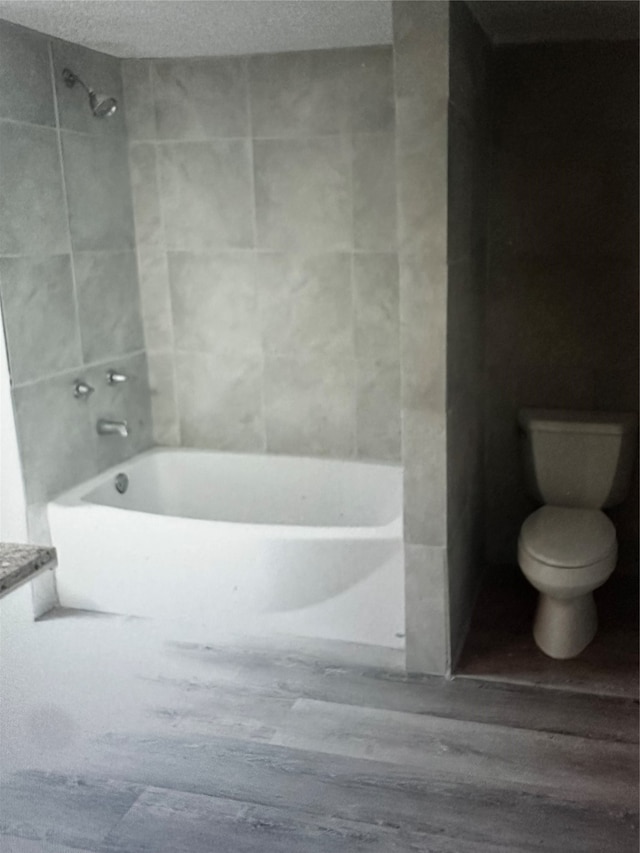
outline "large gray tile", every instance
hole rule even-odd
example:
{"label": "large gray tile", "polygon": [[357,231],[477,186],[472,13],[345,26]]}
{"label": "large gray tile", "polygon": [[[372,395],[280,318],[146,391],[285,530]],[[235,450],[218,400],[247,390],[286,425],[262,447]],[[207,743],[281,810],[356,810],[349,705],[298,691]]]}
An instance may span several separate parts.
{"label": "large gray tile", "polygon": [[399,275],[397,254],[355,254],[353,258],[355,341],[356,353],[359,359],[378,359],[397,364],[400,357],[399,316]]}
{"label": "large gray tile", "polygon": [[161,202],[164,219],[167,248],[177,250],[205,250],[213,248],[247,248],[253,245],[251,158],[248,142],[239,140],[219,140],[211,142],[164,143],[159,148],[159,167]]}
{"label": "large gray tile", "polygon": [[358,134],[353,137],[353,211],[354,247],[361,250],[382,251],[393,251],[397,245],[395,145],[394,135],[387,133],[381,134]]}
{"label": "large gray tile", "polygon": [[239,57],[157,60],[152,63],[152,83],[155,105],[157,133],[159,139],[206,139],[220,137],[241,137],[249,135],[249,113],[246,59]]}
{"label": "large gray tile", "polygon": [[415,2],[411,0],[397,0],[392,7],[393,21],[394,63],[398,135],[402,138],[408,134],[426,139],[434,126],[446,114],[449,92],[449,8],[446,4],[430,2]]}
{"label": "large gray tile", "polygon": [[447,520],[446,478],[447,474],[446,453],[446,431],[444,413],[438,414],[422,409],[404,409],[402,421],[402,448],[404,468],[404,520],[405,542],[433,546],[446,544]]}
{"label": "large gray tile", "polygon": [[357,364],[357,409],[356,413],[357,431],[357,455],[362,458],[397,462],[401,462],[401,413],[400,368],[398,363],[377,362],[372,360],[360,360]]}
{"label": "large gray tile", "polygon": [[348,127],[353,132],[392,131],[394,127],[395,113],[393,50],[390,45],[354,48],[347,50],[348,84],[349,91],[348,116]]}
{"label": "large gray tile", "polygon": [[149,140],[156,138],[155,111],[151,78],[151,64],[149,60],[130,59],[123,60],[121,68],[125,103],[126,126],[129,139],[134,140],[142,139]]}
{"label": "large gray tile", "polygon": [[249,65],[253,134],[257,137],[288,137],[321,135],[341,132],[347,129],[347,87],[344,81],[344,51],[306,51],[288,53],[255,55],[250,58]]}
{"label": "large gray tile", "polygon": [[156,149],[155,145],[143,142],[131,145],[129,149],[129,160],[136,242],[137,246],[159,245],[164,243],[164,232],[162,220],[157,176]]}
{"label": "large gray tile", "polygon": [[[96,462],[99,471],[117,464],[149,448],[153,442],[153,430],[149,381],[146,354],[139,353],[128,357],[114,359],[86,370],[86,379],[96,390],[89,400],[88,405],[92,428],[95,432]],[[101,436],[97,435],[96,425],[100,418],[127,421],[128,436],[113,435]],[[107,381],[108,370],[114,370],[127,376],[126,382],[110,385]]]}
{"label": "large gray tile", "polygon": [[405,602],[407,626],[406,649],[406,662],[408,673],[424,673],[445,674],[447,667],[447,633],[445,609],[446,605],[446,552],[444,548],[413,545],[405,545]]}
{"label": "large gray tile", "polygon": [[139,247],[137,255],[141,306],[145,345],[148,351],[162,350],[173,346],[174,333],[169,281],[168,262],[166,252],[154,247]]}
{"label": "large gray tile", "polygon": [[352,219],[350,189],[350,170],[348,146],[343,139],[335,137],[294,140],[257,140],[254,144],[254,153],[257,241],[258,247],[285,250],[306,249],[310,251],[337,251],[350,248],[352,241]]}
{"label": "large gray tile", "polygon": [[92,253],[77,253],[75,257],[75,269],[81,334],[84,357],[89,362],[122,355],[144,348],[144,340],[140,309],[140,301],[135,256],[134,252]]}
{"label": "large gray tile", "polygon": [[311,352],[353,355],[353,313],[349,254],[302,255],[296,254],[263,254],[258,257],[256,271],[261,309],[263,343],[266,354],[296,356]]}
{"label": "large gray tile", "polygon": [[42,125],[55,125],[55,117],[48,45],[46,38],[33,31],[28,31],[4,21],[0,21],[0,117],[29,122]]}
{"label": "large gray tile", "polygon": [[396,158],[398,203],[398,244],[401,251],[408,253],[422,253],[436,259],[446,259],[447,243],[447,199],[448,193],[447,130],[446,123],[433,134],[433,138],[425,142],[416,150],[399,150]]}
{"label": "large gray tile", "polygon": [[71,368],[81,363],[81,351],[70,258],[67,254],[58,256],[0,259],[0,284],[5,332],[13,385]]}
{"label": "large gray tile", "polygon": [[0,174],[2,178],[2,203],[0,207],[0,254],[40,254],[69,252],[69,247],[62,178],[56,131],[22,124],[11,124],[0,121]]}
{"label": "large gray tile", "polygon": [[223,370],[218,356],[199,353],[183,353],[178,351],[175,356],[181,442],[185,446],[229,450],[264,450],[264,428],[262,412],[262,359],[258,356],[247,356],[225,357]]}
{"label": "large gray tile", "polygon": [[176,348],[183,351],[206,352],[222,357],[259,355],[261,351],[255,272],[255,261],[252,253],[211,253],[203,254],[170,252],[169,257],[169,272],[175,343]]}
{"label": "large gray tile", "polygon": [[97,250],[118,250],[132,248],[134,244],[134,227],[126,141],[120,136],[93,136],[65,131],[61,134],[69,212],[71,239],[74,251]]}
{"label": "large gray tile", "polygon": [[412,256],[400,255],[400,291],[401,349],[403,392],[403,407],[428,407],[437,412],[443,412],[446,404],[447,267],[442,264],[433,264],[430,259],[420,255]]}
{"label": "large gray tile", "polygon": [[312,51],[252,56],[249,63],[253,128],[255,137],[296,137],[333,134],[351,131],[391,130],[394,119],[392,55],[391,47],[384,47]]}
{"label": "large gray tile", "polygon": [[[80,45],[54,39],[52,44],[54,76],[60,128],[88,133],[102,137],[116,135],[125,136],[126,126],[120,59],[90,49]],[[92,113],[86,91],[78,84],[70,89],[63,80],[62,73],[66,66],[82,79],[84,83],[98,94],[104,94],[116,98],[118,103],[117,111],[109,117],[97,118]]]}
{"label": "large gray tile", "polygon": [[96,474],[95,441],[87,403],[73,397],[73,382],[83,376],[78,372],[69,372],[50,379],[16,388],[13,392],[14,407],[26,493],[28,503],[45,502],[54,495]]}
{"label": "large gray tile", "polygon": [[265,362],[264,397],[268,452],[343,457],[351,457],[355,449],[355,381],[353,361],[317,354],[303,357],[268,357]]}
{"label": "large gray tile", "polygon": [[180,444],[179,422],[175,386],[174,352],[154,352],[148,354],[148,363],[153,429],[153,439],[156,444],[166,446],[176,446]]}

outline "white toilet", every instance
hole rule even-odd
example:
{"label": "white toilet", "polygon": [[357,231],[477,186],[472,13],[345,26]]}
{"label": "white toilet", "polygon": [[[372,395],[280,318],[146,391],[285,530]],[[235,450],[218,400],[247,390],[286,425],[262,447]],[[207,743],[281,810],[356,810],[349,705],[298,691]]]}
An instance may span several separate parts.
{"label": "white toilet", "polygon": [[533,631],[537,646],[550,657],[561,659],[575,657],[592,641],[597,629],[597,614],[592,592],[606,581],[615,568],[617,557],[616,533],[613,524],[601,510],[621,503],[625,498],[635,455],[637,420],[634,414],[524,409],[518,415],[523,437],[526,482],[531,495],[545,504],[527,518],[521,528],[518,545],[518,562],[526,578],[540,592]]}

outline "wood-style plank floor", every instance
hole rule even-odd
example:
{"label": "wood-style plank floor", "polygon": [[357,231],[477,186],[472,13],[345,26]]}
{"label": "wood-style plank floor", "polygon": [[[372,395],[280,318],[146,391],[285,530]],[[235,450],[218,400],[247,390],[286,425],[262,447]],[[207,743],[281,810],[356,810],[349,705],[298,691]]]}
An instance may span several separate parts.
{"label": "wood-style plank floor", "polygon": [[2,638],[1,707],[0,850],[4,853],[360,853],[466,853],[556,851],[563,853],[635,853],[638,848],[638,704],[629,699],[476,681],[432,678],[408,679],[397,672],[323,664],[303,654],[250,651],[171,641],[149,630],[148,623],[116,617],[98,618],[89,614],[41,621]]}
{"label": "wood-style plank floor", "polygon": [[555,687],[563,689],[637,698],[639,686],[639,614],[638,563],[617,567],[610,579],[594,593],[598,614],[598,630],[593,641],[578,657],[570,660],[555,660],[542,653],[533,640],[532,629],[538,593],[526,580],[517,566],[500,568],[486,573],[463,652],[456,668],[457,675]]}

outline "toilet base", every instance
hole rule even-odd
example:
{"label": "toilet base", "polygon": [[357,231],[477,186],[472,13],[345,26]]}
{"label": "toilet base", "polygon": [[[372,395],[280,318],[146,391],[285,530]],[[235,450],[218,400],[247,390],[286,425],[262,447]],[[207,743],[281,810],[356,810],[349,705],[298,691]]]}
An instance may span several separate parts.
{"label": "toilet base", "polygon": [[595,636],[598,624],[596,607],[593,594],[589,592],[580,596],[571,598],[555,598],[543,593],[539,596],[533,631],[535,642],[542,652],[555,659],[569,659],[577,656],[588,646]]}

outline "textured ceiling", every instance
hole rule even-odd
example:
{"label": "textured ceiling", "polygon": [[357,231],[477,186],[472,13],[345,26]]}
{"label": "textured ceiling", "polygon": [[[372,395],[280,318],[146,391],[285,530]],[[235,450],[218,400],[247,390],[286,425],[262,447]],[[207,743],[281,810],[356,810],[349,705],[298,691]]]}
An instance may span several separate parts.
{"label": "textured ceiling", "polygon": [[639,3],[626,0],[469,0],[468,5],[494,43],[518,43],[550,41],[637,39],[639,30]]}
{"label": "textured ceiling", "polygon": [[[121,57],[176,57],[271,52],[390,43],[392,39],[391,0],[0,0],[0,17],[13,22]],[[639,3],[626,0],[469,0],[469,6],[494,43],[507,43],[593,39],[638,38]]]}
{"label": "textured ceiling", "polygon": [[175,57],[274,52],[390,43],[392,39],[391,0],[0,0],[0,18],[120,57]]}

